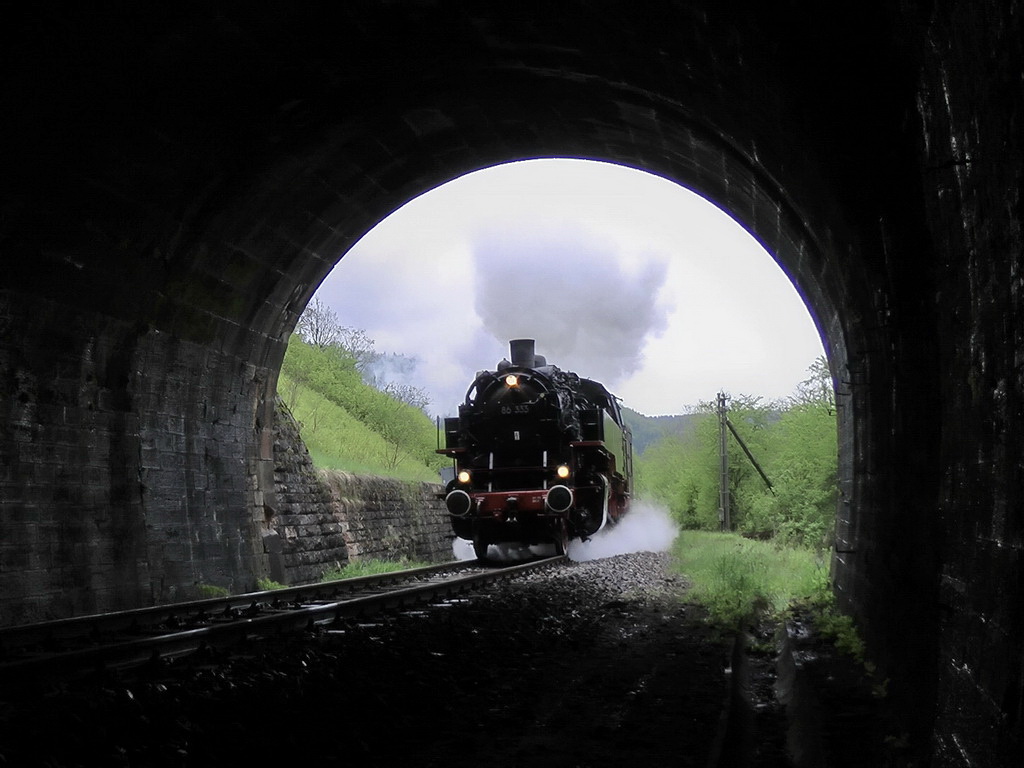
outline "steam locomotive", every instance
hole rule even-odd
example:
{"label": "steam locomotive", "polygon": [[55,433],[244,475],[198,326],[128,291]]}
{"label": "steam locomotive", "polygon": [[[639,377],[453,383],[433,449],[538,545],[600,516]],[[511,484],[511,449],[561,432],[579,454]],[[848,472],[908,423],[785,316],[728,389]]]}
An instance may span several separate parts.
{"label": "steam locomotive", "polygon": [[445,489],[445,500],[455,536],[472,541],[477,558],[487,559],[490,544],[515,543],[523,545],[554,543],[557,554],[566,554],[570,539],[587,539],[605,526],[616,523],[629,509],[632,481],[632,445],[630,429],[624,424],[618,401],[602,384],[547,364],[545,358],[535,354],[535,340],[521,339],[510,341],[510,360],[502,360],[495,371],[479,371],[459,409],[459,417],[444,420],[445,446],[437,451],[454,459],[455,476]]}

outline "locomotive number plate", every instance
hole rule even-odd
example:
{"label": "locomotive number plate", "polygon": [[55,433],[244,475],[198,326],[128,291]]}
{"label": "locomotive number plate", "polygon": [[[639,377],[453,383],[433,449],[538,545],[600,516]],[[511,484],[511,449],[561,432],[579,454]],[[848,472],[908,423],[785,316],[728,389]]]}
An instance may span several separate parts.
{"label": "locomotive number plate", "polygon": [[510,415],[525,414],[529,412],[529,404],[517,404],[513,405],[502,405],[499,412],[503,415]]}

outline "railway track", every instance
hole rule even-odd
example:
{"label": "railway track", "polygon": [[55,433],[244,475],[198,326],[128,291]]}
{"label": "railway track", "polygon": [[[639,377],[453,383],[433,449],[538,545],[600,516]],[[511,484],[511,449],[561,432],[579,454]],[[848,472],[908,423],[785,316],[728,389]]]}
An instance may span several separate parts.
{"label": "railway track", "polygon": [[[498,570],[467,563],[34,626],[0,632],[8,652],[1,660],[0,755],[13,765],[113,764],[110,756],[129,756],[132,764],[170,764],[187,753],[195,765],[317,758],[338,761],[356,756],[389,765],[414,754],[422,765],[478,766],[482,755],[496,768],[522,766],[524,756],[548,755],[545,765],[675,764],[680,761],[709,768],[794,768],[786,753],[788,722],[773,697],[775,660],[762,650],[751,653],[742,634],[727,649],[718,634],[695,623],[690,609],[674,601],[683,589],[676,579],[650,578],[660,563],[653,555],[556,567],[541,578],[514,580],[516,575],[562,561],[561,557]],[[477,596],[459,595],[498,578],[510,583]],[[274,737],[267,738],[268,705],[274,714]],[[424,601],[446,598],[443,611],[427,607]],[[137,628],[124,632],[125,620],[134,614]],[[154,657],[173,662],[130,666]],[[33,684],[10,686],[9,679],[23,679]],[[115,657],[107,648],[125,640]]]}
{"label": "railway track", "polygon": [[312,629],[356,615],[386,611],[475,589],[490,583],[565,561],[564,555],[500,568],[484,567],[474,562],[459,562],[316,584],[33,624],[0,630],[0,680],[7,684],[34,683],[48,676],[65,676],[98,668],[124,668],[158,659],[185,655],[204,647],[223,647],[265,636]]}

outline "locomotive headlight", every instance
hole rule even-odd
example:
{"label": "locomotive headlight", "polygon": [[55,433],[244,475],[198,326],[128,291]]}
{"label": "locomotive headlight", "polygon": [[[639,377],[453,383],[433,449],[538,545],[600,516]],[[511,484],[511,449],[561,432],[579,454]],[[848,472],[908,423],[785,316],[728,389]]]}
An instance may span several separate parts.
{"label": "locomotive headlight", "polygon": [[570,473],[570,469],[568,465],[563,465],[557,466],[556,473],[557,477],[561,479],[565,479],[569,477]]}
{"label": "locomotive headlight", "polygon": [[470,472],[466,470],[460,470],[457,477],[459,483],[466,484],[470,483],[471,476]]}
{"label": "locomotive headlight", "polygon": [[510,373],[505,379],[505,383],[509,388],[514,388],[519,386],[519,380],[517,376]]}

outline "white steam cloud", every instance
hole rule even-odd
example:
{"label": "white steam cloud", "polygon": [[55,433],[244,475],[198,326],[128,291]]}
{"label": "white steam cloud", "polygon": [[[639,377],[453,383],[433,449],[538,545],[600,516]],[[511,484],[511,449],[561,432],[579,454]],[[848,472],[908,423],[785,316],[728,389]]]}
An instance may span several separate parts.
{"label": "white steam cloud", "polygon": [[629,512],[617,525],[606,527],[588,541],[572,540],[569,546],[569,558],[575,561],[584,561],[638,552],[663,552],[669,550],[678,534],[678,528],[666,509],[646,502],[633,501]]}
{"label": "white steam cloud", "polygon": [[526,227],[486,229],[474,239],[472,252],[475,268],[476,311],[487,331],[503,344],[514,338],[536,338],[538,354],[544,355],[550,363],[613,386],[640,368],[643,344],[648,334],[660,334],[667,326],[667,308],[658,302],[657,294],[666,277],[667,262],[650,260],[635,270],[624,269],[618,253],[606,242],[570,226],[538,228],[535,222],[527,232]]}
{"label": "white steam cloud", "polygon": [[[572,540],[569,545],[569,558],[579,562],[639,552],[664,552],[670,549],[678,534],[678,528],[666,509],[646,502],[634,501],[628,514],[616,525],[606,527],[588,541]],[[510,562],[554,555],[554,545],[523,546],[511,544],[489,546],[488,557],[501,562]],[[475,560],[472,542],[457,538],[453,541],[453,553],[457,560]]]}

